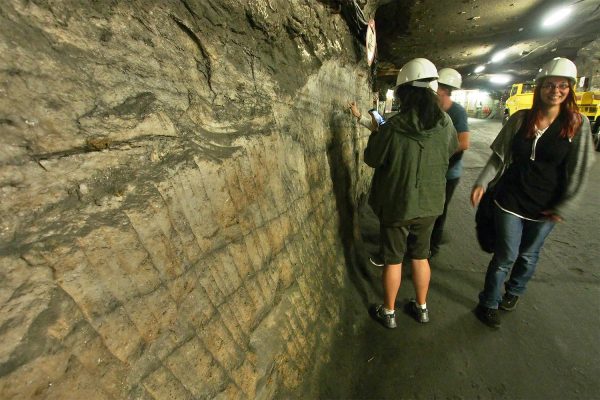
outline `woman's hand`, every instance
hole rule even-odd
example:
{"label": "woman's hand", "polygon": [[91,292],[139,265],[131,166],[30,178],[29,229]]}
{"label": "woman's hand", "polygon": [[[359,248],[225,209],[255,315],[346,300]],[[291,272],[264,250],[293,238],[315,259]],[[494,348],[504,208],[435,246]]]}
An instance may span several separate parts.
{"label": "woman's hand", "polygon": [[542,214],[546,217],[545,218],[553,222],[561,222],[564,220],[557,214],[555,214],[551,211],[542,211],[541,214]]}
{"label": "woman's hand", "polygon": [[348,107],[349,107],[353,116],[359,119],[362,116],[355,101],[353,101],[348,103]]}
{"label": "woman's hand", "polygon": [[479,203],[485,191],[485,189],[481,186],[478,185],[473,187],[471,195],[471,203],[473,207],[476,207]]}

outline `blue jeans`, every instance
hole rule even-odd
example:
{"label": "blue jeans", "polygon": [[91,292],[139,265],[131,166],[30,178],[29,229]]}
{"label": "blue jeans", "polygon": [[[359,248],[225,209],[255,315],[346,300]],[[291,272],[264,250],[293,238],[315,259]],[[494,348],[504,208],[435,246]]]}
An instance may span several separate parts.
{"label": "blue jeans", "polygon": [[493,257],[489,264],[485,279],[484,289],[479,295],[480,304],[485,307],[497,309],[502,299],[502,286],[505,282],[507,276],[510,271],[510,277],[505,286],[506,292],[515,295],[522,295],[525,291],[527,283],[534,274],[540,251],[544,241],[555,225],[552,221],[537,222],[523,219],[500,209],[496,205],[495,210],[495,217],[496,243]]}

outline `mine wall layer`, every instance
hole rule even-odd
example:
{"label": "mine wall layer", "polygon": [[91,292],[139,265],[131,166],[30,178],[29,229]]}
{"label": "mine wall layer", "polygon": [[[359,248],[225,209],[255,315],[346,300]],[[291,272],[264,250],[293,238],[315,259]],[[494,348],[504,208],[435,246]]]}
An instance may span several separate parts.
{"label": "mine wall layer", "polygon": [[370,171],[359,161],[367,139],[343,105],[350,99],[369,104],[369,81],[363,54],[343,17],[325,2],[276,0],[151,2],[147,1],[78,3],[68,1],[4,2],[0,3],[0,343],[0,397],[4,399],[69,398],[120,399],[271,398],[291,393],[327,359],[333,331],[339,320],[342,292],[348,290],[346,248],[339,235],[340,211],[352,216],[359,199],[367,191]]}

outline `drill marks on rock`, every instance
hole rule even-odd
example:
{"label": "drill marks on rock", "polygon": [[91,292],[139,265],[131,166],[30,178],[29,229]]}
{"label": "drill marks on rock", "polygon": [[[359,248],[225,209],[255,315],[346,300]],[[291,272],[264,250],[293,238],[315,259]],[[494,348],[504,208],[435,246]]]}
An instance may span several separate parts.
{"label": "drill marks on rock", "polygon": [[[223,299],[229,296],[237,290],[241,285],[242,280],[236,271],[229,271],[226,276],[232,277],[237,276],[236,283],[221,276],[222,274],[212,268],[209,269],[213,271],[211,280],[217,283],[217,287],[220,288],[220,293],[212,298],[214,302],[218,301],[218,305],[222,304]],[[210,251],[212,250],[204,249],[212,253],[211,258],[218,257],[222,262],[217,262],[214,266],[221,265],[228,265],[233,266],[230,256],[219,255],[226,247],[226,243],[220,243],[217,249]],[[176,204],[171,200],[167,201],[167,199],[173,197],[173,194],[166,195],[169,190],[167,186],[159,189],[170,210],[169,212],[171,216],[180,214],[180,212],[171,211]],[[198,179],[190,179],[186,180],[186,184],[193,180],[195,180],[201,184],[202,181],[210,180],[215,178],[211,178],[198,176]],[[176,222],[172,220],[175,231],[180,232],[186,228],[178,228],[177,226],[181,221]],[[240,235],[240,231],[229,240],[239,240],[235,238]],[[206,291],[213,287],[211,284],[207,282]],[[215,202],[220,203],[220,201],[212,199],[211,204]],[[188,225],[197,226],[193,221]],[[212,225],[210,224],[206,224],[206,220],[201,221],[207,225]],[[229,203],[228,199],[225,199],[225,203]],[[215,236],[216,232],[211,235],[211,236]],[[196,195],[196,200],[198,199]]]}
{"label": "drill marks on rock", "polygon": [[[221,319],[217,319],[213,318],[214,314],[214,311],[208,315],[204,313],[204,317],[200,316],[203,319],[194,321],[195,331],[197,332],[196,335],[201,338],[203,337],[206,339],[208,332],[212,332],[210,336],[214,336],[212,334],[214,330],[221,326],[221,322],[226,322],[226,325],[229,325],[228,330],[232,332],[228,333],[222,332],[218,335],[218,340],[225,340],[229,343],[233,337],[239,337],[239,334],[234,335],[235,327],[233,327],[225,321],[221,321]],[[224,283],[222,279],[216,280],[214,275],[215,271],[220,264],[217,261],[212,267],[208,268],[208,271],[204,272],[200,277],[196,277],[191,284],[194,287],[186,293],[196,293],[198,288],[204,287],[204,291],[206,291],[206,294],[200,292],[201,298],[210,298],[213,296],[205,296],[212,291],[211,289],[215,287],[214,283],[217,283],[217,287],[224,288]],[[213,298],[211,308],[213,310],[217,310],[217,304],[219,304],[222,308],[223,304],[223,300],[225,297],[225,292],[221,292]],[[221,363],[215,363],[213,370],[218,375],[223,377],[223,379],[218,379],[218,381],[222,382],[225,376],[223,372],[229,369],[221,367]],[[216,345],[212,350],[211,358],[218,359],[213,357],[220,354],[219,351],[222,350],[221,353],[227,350],[220,345]],[[180,380],[184,382],[187,386],[192,383],[180,374],[176,374]],[[177,358],[177,354],[174,354],[176,350],[172,350],[166,358],[170,359]],[[239,355],[244,353],[236,346],[234,346],[234,353]],[[174,221],[168,220],[173,226],[168,230],[176,230]],[[148,230],[147,222],[143,226],[143,229],[140,225],[140,230]],[[148,243],[147,238],[145,241],[147,243],[144,247],[151,247],[154,243]],[[220,355],[224,357],[226,362],[232,356],[228,353],[229,355],[226,356]],[[204,279],[210,276],[211,274],[213,278],[211,278],[203,284]],[[228,365],[238,364],[237,362],[233,363],[229,362]],[[156,220],[156,218],[152,216],[151,220]],[[186,299],[188,297],[182,297],[182,301]],[[172,364],[170,369],[174,368],[174,364]],[[213,252],[212,257],[214,258],[215,254]],[[205,345],[209,348],[208,344],[206,342]],[[166,219],[163,224],[168,222]],[[228,344],[229,348],[233,347]],[[176,300],[175,303],[180,304]],[[223,339],[227,337],[231,339]],[[165,230],[162,227],[161,230]],[[181,363],[177,363],[178,365]],[[174,373],[177,371],[173,371]]]}

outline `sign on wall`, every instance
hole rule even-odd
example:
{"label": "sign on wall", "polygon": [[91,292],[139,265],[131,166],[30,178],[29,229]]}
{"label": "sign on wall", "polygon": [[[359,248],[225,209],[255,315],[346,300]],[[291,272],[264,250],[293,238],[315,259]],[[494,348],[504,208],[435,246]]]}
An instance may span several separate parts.
{"label": "sign on wall", "polygon": [[377,46],[376,43],[376,39],[375,20],[371,18],[368,23],[366,36],[366,40],[367,60],[369,67],[372,64],[375,58]]}

